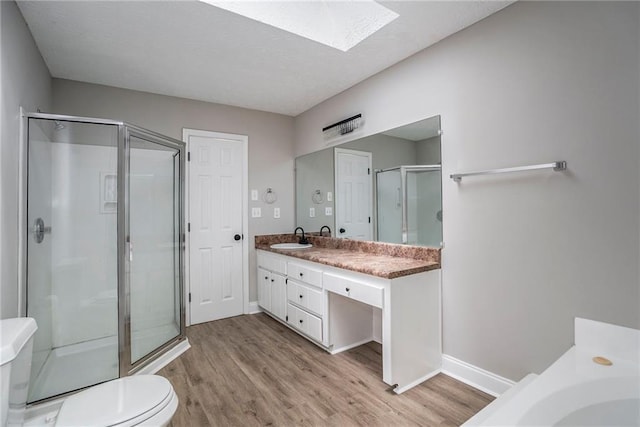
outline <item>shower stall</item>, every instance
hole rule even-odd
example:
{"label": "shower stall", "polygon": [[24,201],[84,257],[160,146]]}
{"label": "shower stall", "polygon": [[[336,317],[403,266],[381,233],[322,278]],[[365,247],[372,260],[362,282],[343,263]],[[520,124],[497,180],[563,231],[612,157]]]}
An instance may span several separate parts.
{"label": "shower stall", "polygon": [[413,165],[402,166],[381,170],[376,170],[376,192],[377,240],[382,242],[411,244],[415,245],[440,247],[442,240],[442,226],[441,165]]}
{"label": "shower stall", "polygon": [[123,122],[39,113],[24,114],[26,141],[24,153],[22,236],[22,286],[27,316],[37,319],[38,329],[35,338],[29,398],[30,403],[44,400],[113,379],[148,370],[177,349],[186,346],[183,292],[183,268],[184,143]]}

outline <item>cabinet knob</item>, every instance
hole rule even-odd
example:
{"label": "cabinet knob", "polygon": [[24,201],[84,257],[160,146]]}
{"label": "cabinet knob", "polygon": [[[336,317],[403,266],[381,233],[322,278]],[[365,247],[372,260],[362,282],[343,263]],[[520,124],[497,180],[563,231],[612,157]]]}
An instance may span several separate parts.
{"label": "cabinet knob", "polygon": [[265,276],[265,280],[268,280],[268,276]]}
{"label": "cabinet knob", "polygon": [[302,324],[303,323],[303,319],[300,319],[299,322],[300,323]]}
{"label": "cabinet knob", "polygon": [[274,282],[276,280],[272,279],[271,278],[271,282]]}
{"label": "cabinet knob", "polygon": [[299,295],[299,298],[302,299],[303,297],[303,295]]}
{"label": "cabinet knob", "polygon": [[350,292],[350,288],[345,288],[346,292]]}
{"label": "cabinet knob", "polygon": [[299,274],[300,277],[303,277],[303,273],[301,271]]}

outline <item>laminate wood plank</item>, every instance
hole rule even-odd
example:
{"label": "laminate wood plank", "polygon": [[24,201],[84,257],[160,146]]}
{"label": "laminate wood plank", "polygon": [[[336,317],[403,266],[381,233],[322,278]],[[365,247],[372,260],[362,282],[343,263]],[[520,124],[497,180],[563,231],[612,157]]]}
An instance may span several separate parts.
{"label": "laminate wood plank", "polygon": [[187,332],[192,348],[158,372],[171,381],[181,402],[171,423],[173,427],[192,426],[440,426],[459,425],[489,403],[493,397],[441,374],[400,395],[393,394],[382,380],[382,360],[380,344],[372,342],[333,356],[265,314],[235,317],[188,327]]}

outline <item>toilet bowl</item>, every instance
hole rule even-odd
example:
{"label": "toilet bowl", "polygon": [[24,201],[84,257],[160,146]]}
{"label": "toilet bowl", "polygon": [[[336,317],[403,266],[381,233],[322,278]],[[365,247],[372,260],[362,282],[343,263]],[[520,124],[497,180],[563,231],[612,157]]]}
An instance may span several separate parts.
{"label": "toilet bowl", "polygon": [[[55,418],[55,426],[65,427],[78,426],[116,426],[120,427],[139,426],[164,426],[168,425],[178,406],[178,398],[168,379],[155,375],[136,375],[110,381],[94,386],[65,398]],[[9,426],[22,426],[27,395],[26,390],[29,382],[33,334],[37,328],[34,319],[26,318],[0,320],[0,365],[2,366],[1,421],[0,427]]]}

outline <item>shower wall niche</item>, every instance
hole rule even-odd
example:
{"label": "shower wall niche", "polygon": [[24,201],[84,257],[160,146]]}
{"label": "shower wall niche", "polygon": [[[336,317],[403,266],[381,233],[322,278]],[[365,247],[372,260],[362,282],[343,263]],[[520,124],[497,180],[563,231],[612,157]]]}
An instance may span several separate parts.
{"label": "shower wall niche", "polygon": [[35,113],[27,115],[27,146],[25,254],[26,313],[37,320],[38,330],[35,339],[29,402],[35,402],[136,372],[184,340],[183,269],[183,203],[184,143],[122,122]]}

